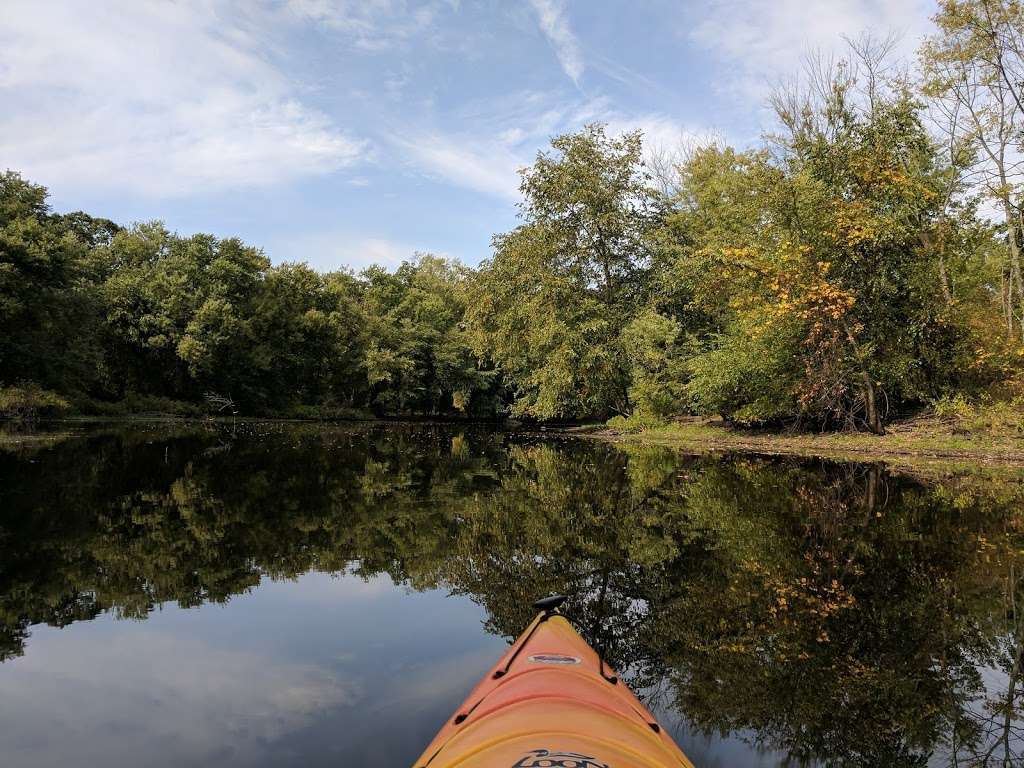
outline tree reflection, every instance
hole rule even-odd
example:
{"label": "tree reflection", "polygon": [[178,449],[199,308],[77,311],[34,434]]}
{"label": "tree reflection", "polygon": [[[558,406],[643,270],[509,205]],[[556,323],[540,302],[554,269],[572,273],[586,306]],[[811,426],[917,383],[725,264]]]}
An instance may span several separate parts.
{"label": "tree reflection", "polygon": [[788,754],[791,764],[920,766],[929,763],[980,766],[1020,764],[1024,743],[1022,650],[1024,646],[1024,539],[1020,482],[924,481],[889,474],[884,467],[748,457],[684,457],[665,450],[573,441],[543,442],[427,427],[385,429],[289,427],[257,435],[191,430],[173,434],[115,430],[41,449],[30,457],[0,453],[0,655],[21,654],[33,623],[63,625],[107,611],[138,619],[166,600],[189,606],[228,600],[266,578],[292,578],[311,569],[390,577],[419,589],[441,586],[469,596],[487,609],[488,630],[512,638],[531,619],[531,600],[550,592],[571,594],[566,611],[627,680],[708,733],[748,733],[764,746]]}

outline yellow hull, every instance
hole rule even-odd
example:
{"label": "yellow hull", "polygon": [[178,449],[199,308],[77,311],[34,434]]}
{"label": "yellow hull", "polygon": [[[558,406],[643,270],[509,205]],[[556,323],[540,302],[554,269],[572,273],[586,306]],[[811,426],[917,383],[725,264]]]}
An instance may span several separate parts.
{"label": "yellow hull", "polygon": [[518,640],[481,681],[414,764],[416,768],[694,768],[690,762],[631,691],[616,676],[564,618],[551,612],[539,615]]}

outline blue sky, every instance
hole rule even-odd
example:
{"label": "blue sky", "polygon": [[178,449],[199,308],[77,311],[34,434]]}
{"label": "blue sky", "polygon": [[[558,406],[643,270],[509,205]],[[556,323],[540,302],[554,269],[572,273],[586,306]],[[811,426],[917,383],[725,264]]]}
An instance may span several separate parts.
{"label": "blue sky", "polygon": [[931,0],[743,0],[672,2],[665,0],[478,0],[275,0],[152,0],[4,0],[0,20],[0,163],[48,187],[57,210],[82,209],[123,223],[160,218],[182,235],[199,231],[238,236],[265,249],[273,261],[303,260],[320,269],[399,263],[417,250],[446,254],[473,265],[489,255],[490,235],[515,225],[518,173],[556,135],[597,119],[616,131],[640,127],[652,147],[670,148],[714,135],[741,146],[752,144],[771,123],[763,102],[773,84],[797,71],[807,50],[837,51],[844,36],[867,31],[901,33],[900,52],[908,57],[929,28]]}

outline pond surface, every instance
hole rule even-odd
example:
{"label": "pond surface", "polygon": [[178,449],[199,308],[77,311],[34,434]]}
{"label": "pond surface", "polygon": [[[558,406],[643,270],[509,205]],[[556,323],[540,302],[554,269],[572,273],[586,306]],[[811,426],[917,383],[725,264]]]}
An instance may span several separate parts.
{"label": "pond surface", "polygon": [[1024,764],[1024,486],[1018,476],[917,479],[888,472],[885,467],[738,455],[686,456],[664,449],[433,426],[102,426],[0,449],[0,758],[2,766],[346,766],[399,768],[410,765],[465,694],[532,617],[531,600],[553,592],[571,594],[566,612],[648,702],[698,766],[1003,766]]}

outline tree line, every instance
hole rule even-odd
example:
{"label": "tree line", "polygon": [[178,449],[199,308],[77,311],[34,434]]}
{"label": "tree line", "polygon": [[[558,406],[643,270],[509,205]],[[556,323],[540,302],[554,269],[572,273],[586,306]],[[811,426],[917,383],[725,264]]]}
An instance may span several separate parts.
{"label": "tree line", "polygon": [[1017,0],[944,0],[913,72],[889,64],[891,40],[853,39],[845,59],[811,59],[800,77],[770,99],[777,129],[754,148],[738,149],[717,141],[652,156],[639,131],[611,136],[601,124],[555,138],[522,173],[519,227],[494,237],[492,255],[475,270],[436,256],[420,255],[395,270],[316,272],[304,264],[273,265],[262,252],[235,239],[175,235],[156,222],[125,227],[81,213],[54,214],[42,188],[9,171],[0,181],[0,384],[24,389],[29,381],[85,410],[113,404],[201,403],[212,392],[252,414],[454,414],[559,419],[664,419],[683,414],[717,414],[737,423],[862,428],[881,433],[887,421],[947,396],[1017,398],[1024,387],[1024,203],[1018,165],[1024,145],[1024,13]]}
{"label": "tree line", "polygon": [[482,367],[464,339],[465,284],[470,270],[432,255],[420,257],[391,272],[374,266],[358,275],[345,271],[320,273],[299,262],[273,266],[263,252],[236,239],[221,239],[202,234],[182,238],[155,222],[124,227],[80,213],[55,214],[46,206],[46,191],[10,172],[0,177],[0,315],[6,332],[0,338],[0,379],[9,384],[30,381],[67,397],[78,409],[103,411],[104,405],[126,402],[138,408],[177,409],[216,394],[241,412],[263,414],[346,413],[368,408],[381,413],[437,413],[455,410],[480,415],[496,413],[494,373]]}

